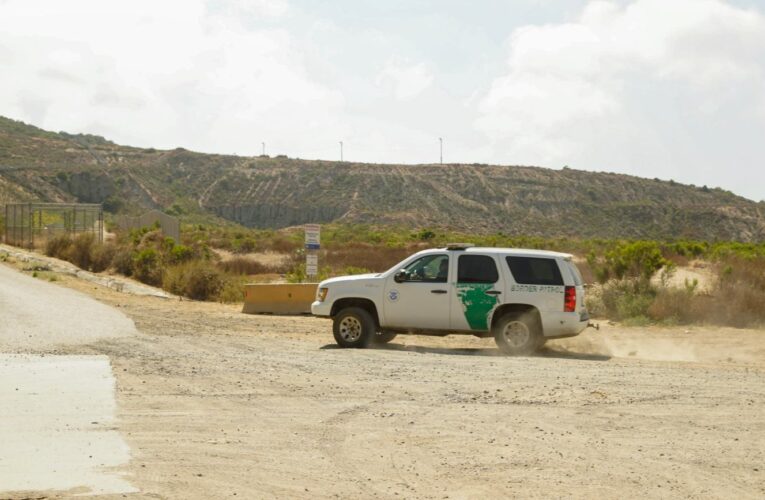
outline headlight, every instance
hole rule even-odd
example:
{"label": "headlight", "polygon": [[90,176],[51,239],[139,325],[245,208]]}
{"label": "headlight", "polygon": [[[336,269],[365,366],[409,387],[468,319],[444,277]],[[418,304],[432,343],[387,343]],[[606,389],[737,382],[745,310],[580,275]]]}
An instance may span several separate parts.
{"label": "headlight", "polygon": [[317,300],[321,302],[324,301],[328,293],[328,288],[324,287],[320,288],[317,293]]}

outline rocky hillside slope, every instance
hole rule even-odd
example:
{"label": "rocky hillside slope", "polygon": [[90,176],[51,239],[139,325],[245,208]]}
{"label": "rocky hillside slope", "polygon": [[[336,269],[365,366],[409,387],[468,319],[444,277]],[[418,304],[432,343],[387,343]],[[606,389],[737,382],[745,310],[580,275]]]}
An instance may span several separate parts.
{"label": "rocky hillside slope", "polygon": [[267,157],[243,157],[203,154],[180,149],[166,151],[120,146],[97,136],[54,133],[0,117],[0,203],[31,200],[100,202],[112,212],[136,212],[155,207],[191,217],[216,216],[251,227],[276,228],[311,222],[338,222],[388,224],[415,227],[447,227],[457,230],[547,236],[596,237],[730,239],[745,241],[765,241],[765,206],[724,191],[617,174],[511,166],[471,165],[395,165],[343,163]]}

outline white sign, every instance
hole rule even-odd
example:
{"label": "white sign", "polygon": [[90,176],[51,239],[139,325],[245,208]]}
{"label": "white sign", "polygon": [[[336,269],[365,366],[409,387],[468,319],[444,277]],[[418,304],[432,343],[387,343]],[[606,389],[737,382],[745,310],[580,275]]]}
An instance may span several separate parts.
{"label": "white sign", "polygon": [[307,224],[304,226],[305,236],[305,247],[308,249],[320,249],[320,225],[316,224]]}
{"label": "white sign", "polygon": [[306,255],[306,274],[310,276],[316,276],[318,273],[318,255],[311,253]]}

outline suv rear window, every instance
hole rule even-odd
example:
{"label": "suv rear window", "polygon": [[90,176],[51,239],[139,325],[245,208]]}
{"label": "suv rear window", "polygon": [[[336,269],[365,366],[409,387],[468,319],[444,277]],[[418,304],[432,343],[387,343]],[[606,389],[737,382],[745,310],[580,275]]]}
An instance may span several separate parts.
{"label": "suv rear window", "polygon": [[552,285],[562,286],[563,282],[561,274],[555,259],[545,258],[525,257],[507,256],[506,260],[516,283],[521,284]]}
{"label": "suv rear window", "polygon": [[496,283],[498,280],[498,273],[495,261],[492,257],[484,255],[461,255],[458,259],[458,283]]}

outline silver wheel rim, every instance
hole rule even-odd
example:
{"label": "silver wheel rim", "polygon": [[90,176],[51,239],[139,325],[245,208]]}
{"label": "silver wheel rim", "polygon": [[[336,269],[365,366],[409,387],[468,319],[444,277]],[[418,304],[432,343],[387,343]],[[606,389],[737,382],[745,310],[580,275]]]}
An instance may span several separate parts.
{"label": "silver wheel rim", "polygon": [[341,320],[339,327],[340,337],[347,342],[355,342],[361,337],[362,329],[362,324],[356,317],[348,316]]}
{"label": "silver wheel rim", "polygon": [[520,321],[510,321],[505,327],[503,331],[503,335],[508,345],[515,348],[519,348],[524,346],[530,341],[530,332],[528,326],[524,323]]}

